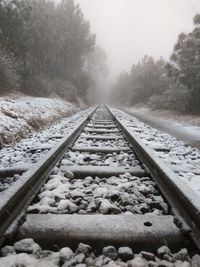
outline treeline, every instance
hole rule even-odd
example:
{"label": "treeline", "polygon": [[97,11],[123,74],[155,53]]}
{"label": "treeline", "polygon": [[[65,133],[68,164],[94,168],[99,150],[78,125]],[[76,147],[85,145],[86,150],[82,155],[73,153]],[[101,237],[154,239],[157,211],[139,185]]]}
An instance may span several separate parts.
{"label": "treeline", "polygon": [[162,58],[156,61],[151,56],[146,56],[137,64],[132,66],[130,72],[124,72],[119,76],[117,81],[114,86],[113,90],[112,101],[119,104],[133,105],[139,103],[143,103],[147,104],[154,109],[171,109],[183,112],[200,113],[200,15],[196,15],[194,18],[194,30],[188,34],[181,33],[175,46],[169,62],[167,62]]}
{"label": "treeline", "polygon": [[73,0],[62,0],[57,6],[54,2],[43,0],[0,0],[0,93],[6,93],[13,90],[20,91],[27,94],[39,96],[48,96],[53,93],[72,101],[76,102],[76,95],[86,101],[87,91],[89,87],[90,79],[86,62],[93,52],[95,45],[95,37],[90,31],[90,25],[84,18],[79,6],[75,4]]}

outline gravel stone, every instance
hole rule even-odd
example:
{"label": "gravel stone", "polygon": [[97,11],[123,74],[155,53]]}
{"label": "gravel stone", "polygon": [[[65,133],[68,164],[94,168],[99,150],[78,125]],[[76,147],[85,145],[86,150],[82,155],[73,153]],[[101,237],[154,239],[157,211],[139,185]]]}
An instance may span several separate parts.
{"label": "gravel stone", "polygon": [[118,256],[116,248],[112,246],[106,246],[108,247],[104,247],[103,250],[103,255],[110,258],[110,259],[115,260],[116,260]]}
{"label": "gravel stone", "polygon": [[37,256],[40,258],[45,258],[50,256],[54,253],[52,251],[48,250],[43,250],[39,252],[39,255],[37,252]]}
{"label": "gravel stone", "polygon": [[77,263],[75,259],[73,258],[63,264],[62,267],[67,267],[76,266],[76,262]]}
{"label": "gravel stone", "polygon": [[77,255],[73,258],[75,259],[77,263],[82,263],[85,259],[85,254],[83,253],[81,253]]}
{"label": "gravel stone", "polygon": [[170,249],[166,246],[164,246],[160,247],[157,251],[157,255],[162,258],[165,254],[170,254],[171,253]]}
{"label": "gravel stone", "polygon": [[102,267],[103,266],[103,262],[104,256],[102,255],[98,257],[96,261],[96,265],[94,266],[98,267]]}
{"label": "gravel stone", "polygon": [[[143,185],[139,177],[133,177],[128,173],[115,177],[103,178],[95,177],[93,180],[90,176],[83,179],[77,179],[71,180],[62,176],[60,170],[58,175],[51,175],[50,180],[43,186],[39,195],[37,202],[28,207],[28,212],[51,213],[60,213],[71,214],[75,213],[84,214],[91,214],[95,213],[106,214],[124,214],[128,211],[133,214],[143,214],[148,212],[159,215],[164,214],[166,210],[162,204],[157,205],[152,208],[151,205],[152,202],[161,202],[165,205],[163,198],[156,199],[156,195],[150,194],[146,196],[142,195],[139,191]],[[149,177],[145,177],[144,184],[152,186],[152,182]],[[87,179],[91,181],[88,185]],[[155,194],[158,194],[157,190]]]}
{"label": "gravel stone", "polygon": [[152,253],[144,251],[141,252],[141,253],[144,259],[148,260],[149,261],[155,261],[155,255]]}
{"label": "gravel stone", "polygon": [[173,261],[178,261],[179,260],[185,262],[183,261],[188,261],[189,260],[189,256],[188,252],[186,248],[181,249],[178,253],[176,253],[173,257]]}
{"label": "gravel stone", "polygon": [[109,192],[109,196],[112,201],[116,201],[119,197],[120,196],[120,192],[116,190],[111,191],[113,192]]}
{"label": "gravel stone", "polygon": [[77,251],[76,249],[76,253],[82,253],[86,255],[88,257],[92,251],[92,250],[91,246],[90,246],[86,244],[80,243],[78,246]]}
{"label": "gravel stone", "polygon": [[168,262],[173,262],[173,255],[169,254],[164,254],[163,256],[163,260],[170,261]]}
{"label": "gravel stone", "polygon": [[185,262],[180,261],[176,261],[178,262],[175,262],[175,267],[190,267],[191,266],[189,262],[183,261]]}
{"label": "gravel stone", "polygon": [[64,175],[65,177],[70,179],[71,180],[75,179],[75,177],[73,173],[74,172],[72,172],[68,170],[66,171],[65,171]]}
{"label": "gravel stone", "polygon": [[141,257],[138,256],[136,257],[132,260],[128,262],[128,267],[146,267],[146,265],[144,261]]}
{"label": "gravel stone", "polygon": [[36,254],[36,253],[41,251],[41,250],[40,246],[36,243],[34,241],[32,238],[26,238],[28,239],[24,239],[14,243],[14,247],[16,251],[16,252],[21,253]]}
{"label": "gravel stone", "polygon": [[68,247],[65,247],[61,249],[60,252],[61,261],[64,262],[70,259],[73,255],[74,254],[72,250]]}
{"label": "gravel stone", "polygon": [[63,165],[69,165],[69,160],[65,159],[64,159],[62,160],[61,160],[60,164]]}
{"label": "gravel stone", "polygon": [[121,209],[116,206],[117,205],[112,205],[110,209],[110,212],[113,214],[120,214],[121,213]]}
{"label": "gravel stone", "polygon": [[103,199],[100,205],[99,210],[102,214],[109,214],[110,211],[112,207],[112,204],[108,201],[110,200],[105,199],[104,201]]}
{"label": "gravel stone", "polygon": [[95,259],[94,259],[90,257],[89,257],[85,259],[86,266],[95,266]]}
{"label": "gravel stone", "polygon": [[[80,243],[74,254],[70,247],[61,248],[59,252],[53,252],[49,250],[41,250],[38,244],[37,244],[31,239],[25,239],[15,243],[14,246],[8,246],[1,249],[5,252],[4,257],[0,257],[0,266],[11,267],[10,262],[16,262],[20,266],[25,266],[24,261],[29,262],[34,266],[53,266],[70,267],[74,266],[103,267],[200,267],[200,255],[196,254],[191,258],[186,249],[182,249],[178,252],[173,254],[166,254],[171,250],[165,246],[159,248],[161,257],[158,257],[154,254],[147,251],[141,251],[140,254],[133,254],[132,249],[128,247],[120,247],[117,252],[116,248],[112,246],[104,247],[102,255],[100,255],[90,246],[86,244]],[[173,262],[163,259],[163,256],[167,256],[174,257],[186,255],[188,256],[188,260],[181,260],[179,259]],[[15,251],[15,246],[20,248]]]}
{"label": "gravel stone", "polygon": [[124,261],[127,261],[133,259],[133,255],[134,257],[132,249],[129,247],[120,247],[118,250],[118,254],[120,258]]}
{"label": "gravel stone", "polygon": [[111,260],[111,258],[109,257],[104,257],[103,263],[104,265],[108,264]]}
{"label": "gravel stone", "polygon": [[4,257],[10,254],[15,254],[15,250],[13,246],[6,246],[2,248],[1,247],[0,253],[1,251],[1,255]]}
{"label": "gravel stone", "polygon": [[200,255],[196,254],[192,257],[191,265],[192,263],[192,267],[200,267]]}

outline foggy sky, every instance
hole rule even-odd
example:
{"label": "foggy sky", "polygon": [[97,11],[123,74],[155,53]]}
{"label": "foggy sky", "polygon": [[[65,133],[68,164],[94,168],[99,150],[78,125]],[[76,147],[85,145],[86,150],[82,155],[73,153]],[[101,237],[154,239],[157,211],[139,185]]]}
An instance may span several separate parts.
{"label": "foggy sky", "polygon": [[177,39],[178,34],[182,32],[188,32],[192,30],[193,24],[192,20],[194,15],[200,12],[200,0],[76,0],[80,5],[84,14],[86,19],[90,21],[91,25],[91,29],[97,36],[97,42],[106,52],[108,56],[108,63],[112,77],[116,77],[121,71],[130,69],[131,65],[139,60],[146,54],[150,55],[157,59],[162,56],[166,59],[168,59],[173,49],[173,47]]}

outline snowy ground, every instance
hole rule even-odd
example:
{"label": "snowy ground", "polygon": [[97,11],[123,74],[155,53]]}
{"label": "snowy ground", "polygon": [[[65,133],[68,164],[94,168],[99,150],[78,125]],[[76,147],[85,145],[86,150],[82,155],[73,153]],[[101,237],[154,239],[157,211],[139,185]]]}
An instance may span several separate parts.
{"label": "snowy ground", "polygon": [[40,129],[40,130],[46,126],[51,124],[63,118],[68,116],[77,111],[77,108],[73,105],[67,102],[60,99],[50,98],[32,97],[21,95],[12,95],[8,96],[0,97],[0,146],[13,142],[17,141],[28,136],[32,132]]}
{"label": "snowy ground", "polygon": [[[91,112],[91,108],[80,112],[70,117],[60,120],[58,124],[56,124],[49,126],[41,132],[32,134],[28,138],[20,140],[20,141],[13,145],[8,145],[4,147],[0,150],[0,169],[10,167],[18,169],[18,168],[26,166],[29,167],[31,163],[35,163],[43,156],[48,152],[50,148],[60,141],[60,139],[75,127],[85,116]],[[9,178],[0,181],[0,192],[2,192],[9,187],[12,182],[16,181],[20,177],[17,174],[13,177]]]}
{"label": "snowy ground", "polygon": [[[128,215],[138,213],[136,214],[153,213],[159,215],[168,213],[168,206],[160,195],[154,183],[147,177],[138,177],[125,174],[118,177],[100,178],[85,177],[85,179],[78,179],[67,169],[69,165],[78,165],[111,166],[115,167],[122,166],[130,166],[140,164],[133,153],[110,153],[105,155],[102,153],[97,153],[99,154],[68,151],[59,164],[55,167],[49,180],[45,183],[36,199],[27,210],[32,213],[67,213],[92,214],[96,213],[107,214],[123,213]],[[92,266],[101,267],[128,267],[157,266],[180,267],[198,266],[200,260],[200,256],[188,253],[186,249],[183,248],[179,251],[172,253],[169,248],[165,246],[160,248],[154,253],[150,253],[146,251],[135,252],[134,248],[125,247],[117,248],[112,246],[104,247],[101,253],[97,253],[93,248],[85,244],[79,244],[77,251],[72,251],[69,247],[61,248],[56,252],[44,250],[30,238],[16,242],[11,246],[4,247],[1,251],[0,266],[10,267],[17,266],[41,267],[48,266],[56,267],[58,266],[67,267],[71,266],[82,267]],[[190,147],[168,135],[153,129],[132,117],[118,110],[114,110],[118,117],[120,119],[148,145],[152,148],[166,149],[163,151],[156,152],[171,168],[175,168],[181,178],[192,186],[194,176],[198,178],[199,175],[200,151]],[[39,134],[35,134],[31,138],[23,140],[15,146],[4,148],[0,158],[4,162],[4,166],[10,166],[15,162],[19,164],[24,161],[29,163],[37,161],[45,150],[41,150],[41,146],[45,147],[54,145],[58,138],[62,136],[75,126],[78,121],[90,111],[89,109],[75,115],[71,118],[62,120],[60,124],[53,126]],[[83,138],[86,133],[82,133],[76,144],[92,145]],[[104,143],[96,140],[96,145],[100,147]],[[106,143],[114,145],[113,140]],[[38,156],[33,156],[36,150],[38,154]],[[28,149],[30,154],[26,154]],[[194,188],[200,193],[197,188]],[[22,148],[20,152],[17,151]]]}
{"label": "snowy ground", "polygon": [[34,267],[68,267],[72,266],[81,267],[144,267],[148,266],[151,267],[191,267],[189,266],[197,267],[199,266],[200,256],[197,254],[190,256],[187,250],[184,248],[173,254],[167,246],[160,247],[154,254],[146,251],[141,251],[139,254],[129,247],[119,247],[118,249],[113,246],[104,247],[101,254],[97,253],[92,247],[86,244],[80,243],[75,251],[73,251],[68,247],[61,248],[55,252],[48,250],[44,250],[36,243],[31,239],[24,239],[13,244],[13,246],[7,246],[1,249],[2,258],[0,258],[0,267],[7,267],[21,266]]}
{"label": "snowy ground", "polygon": [[141,138],[146,145],[155,150],[155,153],[174,171],[178,174],[181,179],[185,182],[195,191],[200,195],[200,150],[196,148],[193,148],[183,142],[168,134],[155,129],[140,121],[124,112],[117,109],[112,109],[117,116],[127,127]]}
{"label": "snowy ground", "polygon": [[194,147],[200,148],[200,116],[190,115],[183,115],[174,113],[176,112],[163,110],[164,111],[153,111],[146,107],[132,107],[130,108],[124,108],[122,109],[134,116],[143,122],[162,131],[166,132],[179,139]]}

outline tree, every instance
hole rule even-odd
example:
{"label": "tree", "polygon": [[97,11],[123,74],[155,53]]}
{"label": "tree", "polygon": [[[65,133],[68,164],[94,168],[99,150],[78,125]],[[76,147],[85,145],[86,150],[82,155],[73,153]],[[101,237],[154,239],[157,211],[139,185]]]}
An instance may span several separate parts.
{"label": "tree", "polygon": [[[67,91],[67,84],[71,84],[69,92],[74,85],[80,86],[76,91],[81,96],[86,95],[89,86],[87,82],[88,78],[84,72],[85,56],[92,52],[95,46],[95,36],[91,34],[89,22],[85,20],[79,5],[75,4],[73,0],[62,0],[59,4],[55,5],[53,1],[43,0],[0,0],[0,45],[7,50],[7,52],[13,55],[15,60],[20,66],[19,70],[22,78],[22,85],[21,90],[27,93],[44,95],[50,93],[49,86],[45,89],[45,85],[50,84],[50,80],[56,81],[56,84],[65,85],[64,87]],[[84,87],[80,84],[84,79]],[[57,82],[60,78],[61,82]],[[62,93],[63,96],[63,89],[61,89]]]}
{"label": "tree", "polygon": [[[152,95],[158,95],[165,91],[168,82],[167,79],[165,67],[165,61],[161,58],[156,62],[152,57],[145,55],[141,61],[133,65],[131,69],[130,73],[123,72],[119,77],[114,87],[118,96],[118,99],[121,99],[121,103],[127,103],[132,104],[141,103],[146,103]],[[115,90],[113,93],[115,94]]]}
{"label": "tree", "polygon": [[89,79],[89,89],[87,94],[87,98],[90,103],[95,103],[100,101],[104,102],[105,98],[107,98],[107,96],[105,96],[105,82],[107,77],[109,73],[108,67],[106,61],[107,59],[107,55],[105,51],[99,46],[95,46],[94,50],[86,55],[85,60],[84,72],[85,72]]}
{"label": "tree", "polygon": [[8,54],[5,50],[5,49],[0,48],[0,82],[1,80],[0,87],[0,93],[6,93],[10,91],[14,91],[14,90],[19,88],[20,84],[20,75],[18,74],[19,68],[18,64],[16,63],[14,58],[12,54]]}
{"label": "tree", "polygon": [[111,99],[114,103],[119,104],[130,104],[130,94],[132,87],[130,76],[131,75],[127,72],[123,71],[119,76],[117,79],[117,80],[113,86],[112,91]]}
{"label": "tree", "polygon": [[183,85],[187,87],[190,94],[189,101],[189,111],[200,112],[200,15],[196,15],[194,18],[194,22],[195,28],[191,33],[187,34],[183,33],[179,35],[178,40],[174,48],[173,53],[171,57],[171,61],[170,70],[172,75]]}

